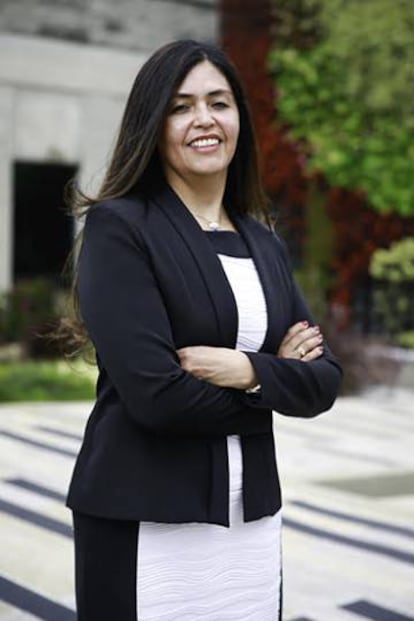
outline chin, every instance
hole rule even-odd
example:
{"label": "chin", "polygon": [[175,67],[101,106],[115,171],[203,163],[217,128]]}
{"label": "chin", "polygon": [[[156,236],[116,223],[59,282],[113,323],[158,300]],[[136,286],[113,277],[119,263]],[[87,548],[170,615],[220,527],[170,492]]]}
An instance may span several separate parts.
{"label": "chin", "polygon": [[228,168],[228,164],[224,165],[217,165],[205,166],[195,167],[190,171],[190,174],[203,175],[213,175],[222,174],[226,172]]}

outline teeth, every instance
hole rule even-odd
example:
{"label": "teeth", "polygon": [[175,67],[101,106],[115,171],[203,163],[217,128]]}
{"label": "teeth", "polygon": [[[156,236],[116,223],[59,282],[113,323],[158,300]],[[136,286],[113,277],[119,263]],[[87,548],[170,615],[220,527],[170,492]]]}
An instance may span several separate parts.
{"label": "teeth", "polygon": [[208,139],[201,139],[195,140],[191,142],[191,146],[198,147],[204,147],[213,146],[219,144],[219,140],[215,138],[210,138]]}

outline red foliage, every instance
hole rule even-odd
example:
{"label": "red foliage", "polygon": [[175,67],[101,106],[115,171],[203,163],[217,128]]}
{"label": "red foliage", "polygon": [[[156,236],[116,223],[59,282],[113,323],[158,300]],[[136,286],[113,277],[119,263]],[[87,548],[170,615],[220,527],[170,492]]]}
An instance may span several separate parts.
{"label": "red foliage", "polygon": [[[273,81],[267,70],[267,60],[274,38],[269,0],[221,0],[221,36],[222,44],[241,74],[247,92],[255,122],[258,142],[262,158],[261,164],[265,187],[279,209],[282,222],[289,229],[289,236],[302,239],[304,234],[304,215],[308,186],[298,149],[287,137],[282,124],[278,123],[275,107],[276,93]],[[331,188],[327,194],[327,209],[333,221],[336,240],[336,252],[332,266],[337,278],[332,293],[332,302],[350,308],[354,291],[367,277],[370,256],[376,247],[387,247],[392,241],[407,235],[414,235],[414,218],[402,218],[395,214],[381,215],[367,206],[363,196],[356,192],[347,191],[340,188]]]}
{"label": "red foliage", "polygon": [[388,247],[392,241],[397,240],[405,236],[414,236],[414,218],[403,218],[394,213],[382,215],[367,206],[362,196],[340,188],[333,188],[328,192],[327,209],[335,226],[336,238],[336,251],[332,266],[336,274],[336,282],[333,294],[333,301],[348,305],[352,304],[352,295],[355,287],[364,282],[367,276],[370,258],[374,250],[379,247]]}
{"label": "red foliage", "polygon": [[297,153],[293,144],[288,141],[282,128],[277,123],[275,108],[276,94],[273,81],[266,68],[268,55],[272,45],[270,8],[268,0],[221,0],[222,12],[222,44],[241,74],[255,120],[256,132],[262,157],[262,170],[268,192],[272,195],[284,194],[289,202],[304,202],[306,188]]}

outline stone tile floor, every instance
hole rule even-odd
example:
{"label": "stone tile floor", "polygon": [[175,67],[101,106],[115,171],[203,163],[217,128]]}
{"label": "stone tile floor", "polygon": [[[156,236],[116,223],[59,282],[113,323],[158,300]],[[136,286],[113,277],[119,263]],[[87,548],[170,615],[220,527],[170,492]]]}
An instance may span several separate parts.
{"label": "stone tile floor", "polygon": [[[331,412],[310,421],[275,416],[278,460],[284,493],[284,621],[414,621],[414,392],[377,388],[361,397],[341,397]],[[73,564],[71,515],[64,505],[64,498],[90,405],[86,403],[0,405],[0,621],[73,621],[76,617],[74,610]]]}

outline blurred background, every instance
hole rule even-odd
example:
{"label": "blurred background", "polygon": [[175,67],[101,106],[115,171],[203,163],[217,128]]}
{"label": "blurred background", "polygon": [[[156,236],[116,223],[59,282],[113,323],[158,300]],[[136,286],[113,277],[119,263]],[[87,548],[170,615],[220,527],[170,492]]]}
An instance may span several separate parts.
{"label": "blurred background", "polygon": [[[0,399],[19,399],[17,378],[23,368],[27,392],[30,372],[36,374],[34,392],[43,398],[38,375],[30,361],[60,357],[55,345],[39,338],[62,311],[68,281],[61,276],[77,227],[63,208],[64,185],[75,176],[86,191],[93,192],[98,186],[112,145],[127,94],[140,64],[162,43],[184,36],[214,41],[224,46],[242,74],[253,110],[262,157],[263,175],[280,231],[289,244],[297,277],[316,315],[346,367],[345,392],[358,391],[373,383],[412,385],[413,372],[414,320],[414,68],[414,7],[405,0],[372,0],[368,3],[340,0],[124,0],[115,5],[109,0],[1,0],[0,5],[0,351],[2,384]],[[15,395],[5,378],[13,374]],[[15,360],[28,363],[16,367]]]}
{"label": "blurred background", "polygon": [[[0,433],[0,521],[5,531],[0,597],[8,603],[0,611],[1,620],[45,619],[64,621],[74,619],[70,514],[62,504],[90,403],[94,393],[95,368],[79,358],[66,362],[55,342],[43,337],[68,309],[69,279],[62,271],[80,226],[64,210],[64,187],[74,176],[87,193],[96,192],[107,162],[128,93],[139,67],[158,46],[174,39],[190,37],[222,44],[238,68],[246,88],[256,125],[263,176],[278,231],[287,240],[297,278],[323,331],[346,369],[342,396],[336,407],[342,416],[318,420],[306,429],[295,421],[279,422],[282,476],[287,482],[287,569],[289,621],[303,619],[314,611],[313,621],[336,621],[360,617],[382,621],[414,620],[413,569],[414,463],[412,458],[414,357],[414,7],[410,0],[69,0],[0,0]],[[38,564],[46,551],[50,572]],[[323,558],[320,568],[305,560]]]}

